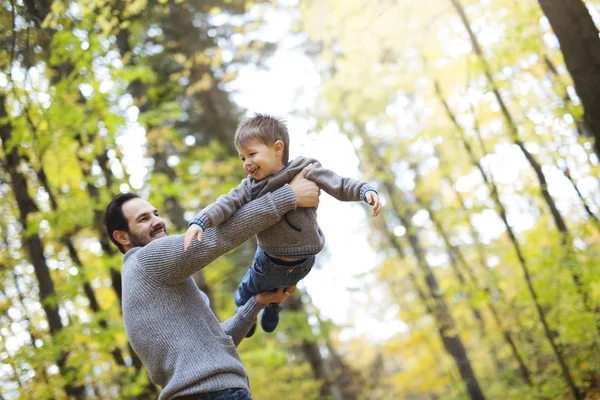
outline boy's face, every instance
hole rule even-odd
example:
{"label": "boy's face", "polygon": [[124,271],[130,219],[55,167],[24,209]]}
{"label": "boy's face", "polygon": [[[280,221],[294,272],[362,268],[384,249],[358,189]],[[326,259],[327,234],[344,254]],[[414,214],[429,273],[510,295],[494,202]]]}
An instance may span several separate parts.
{"label": "boy's face", "polygon": [[266,144],[256,139],[252,139],[245,143],[238,150],[240,157],[244,164],[244,169],[249,175],[258,180],[263,179],[280,171],[284,166],[282,162],[282,157],[284,145],[282,141],[278,141],[272,144]]}

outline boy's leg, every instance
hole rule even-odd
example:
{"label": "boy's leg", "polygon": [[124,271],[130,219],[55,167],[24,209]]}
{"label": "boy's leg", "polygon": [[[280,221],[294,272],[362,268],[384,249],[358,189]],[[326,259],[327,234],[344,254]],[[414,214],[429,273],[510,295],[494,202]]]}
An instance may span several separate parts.
{"label": "boy's leg", "polygon": [[282,309],[281,303],[271,303],[264,307],[261,317],[261,326],[264,331],[269,333],[274,331],[278,325],[279,321],[279,314]]}
{"label": "boy's leg", "polygon": [[[270,257],[269,258],[276,266],[278,270],[284,270],[284,287],[289,287],[295,285],[309,273],[315,261],[315,257],[312,256],[305,259],[294,261],[286,261]],[[261,326],[265,332],[273,332],[276,328],[279,322],[279,314],[282,309],[281,303],[271,303],[264,308],[261,318]]]}
{"label": "boy's leg", "polygon": [[[257,250],[251,266],[247,271],[239,285],[234,298],[235,304],[239,307],[243,305],[252,297],[259,293],[274,289],[270,281],[271,276],[270,271],[270,263],[266,258],[264,253],[260,247]],[[246,337],[250,337],[255,333],[256,327],[255,323],[250,329],[246,336]]]}
{"label": "boy's leg", "polygon": [[239,307],[244,305],[251,297],[257,294],[254,291],[255,284],[253,282],[255,278],[253,272],[252,268],[249,268],[238,286],[234,299],[235,304]]}

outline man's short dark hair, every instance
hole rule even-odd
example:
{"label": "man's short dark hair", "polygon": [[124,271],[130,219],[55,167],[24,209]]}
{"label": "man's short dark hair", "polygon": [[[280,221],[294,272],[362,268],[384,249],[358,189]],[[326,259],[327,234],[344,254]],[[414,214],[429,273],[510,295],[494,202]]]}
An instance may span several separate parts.
{"label": "man's short dark hair", "polygon": [[140,198],[140,196],[134,193],[120,193],[113,198],[106,208],[104,221],[108,235],[111,241],[117,246],[121,253],[125,253],[125,248],[113,238],[113,232],[119,230],[129,232],[128,222],[123,212],[122,208],[123,204],[132,199],[136,198]]}

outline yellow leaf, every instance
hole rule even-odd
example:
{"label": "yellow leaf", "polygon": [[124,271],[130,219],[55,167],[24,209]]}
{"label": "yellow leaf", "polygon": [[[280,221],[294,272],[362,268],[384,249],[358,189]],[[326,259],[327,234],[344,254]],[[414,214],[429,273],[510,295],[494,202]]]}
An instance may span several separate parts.
{"label": "yellow leaf", "polygon": [[187,58],[186,57],[185,55],[181,53],[178,53],[173,56],[173,59],[180,64],[184,64],[185,63]]}
{"label": "yellow leaf", "polygon": [[222,81],[224,82],[228,82],[232,81],[236,79],[238,75],[237,72],[232,72],[234,73],[227,73],[222,77]]}
{"label": "yellow leaf", "polygon": [[200,79],[191,85],[187,88],[186,93],[189,96],[197,92],[204,91],[206,91],[211,88],[213,80],[209,73],[203,73],[201,79]]}
{"label": "yellow leaf", "polygon": [[590,371],[592,368],[591,364],[589,362],[585,362],[580,365],[580,370],[583,371]]}

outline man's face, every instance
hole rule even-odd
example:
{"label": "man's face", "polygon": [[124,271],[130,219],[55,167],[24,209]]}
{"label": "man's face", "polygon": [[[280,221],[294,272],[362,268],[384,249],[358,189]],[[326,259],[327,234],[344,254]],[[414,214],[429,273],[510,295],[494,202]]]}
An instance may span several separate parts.
{"label": "man's face", "polygon": [[159,215],[158,210],[145,200],[139,198],[135,198],[124,203],[122,207],[123,213],[128,222],[129,230],[127,234],[130,245],[124,244],[127,249],[139,246],[143,246],[156,239],[167,236],[167,232],[164,220]]}

